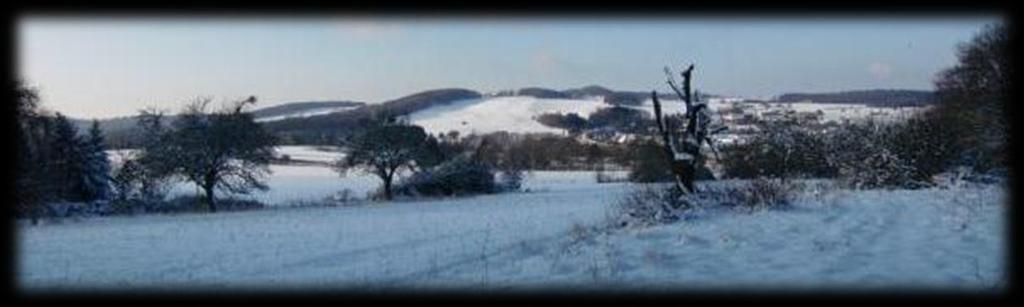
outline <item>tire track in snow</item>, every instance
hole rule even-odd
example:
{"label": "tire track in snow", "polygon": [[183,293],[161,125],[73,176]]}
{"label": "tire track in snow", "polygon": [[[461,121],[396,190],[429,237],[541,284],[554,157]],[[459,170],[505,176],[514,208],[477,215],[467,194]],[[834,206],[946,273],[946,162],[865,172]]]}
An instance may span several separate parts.
{"label": "tire track in snow", "polygon": [[[477,232],[475,229],[426,238],[420,238],[410,239],[384,244],[322,255],[299,261],[278,265],[274,269],[252,272],[245,275],[254,275],[271,274],[303,267],[332,266],[349,263],[347,261],[352,260],[357,257],[377,253],[394,254],[385,252],[386,250],[411,249],[460,237]],[[350,264],[364,264],[360,262],[353,262]]]}
{"label": "tire track in snow", "polygon": [[844,247],[834,260],[830,261],[828,265],[823,268],[822,276],[841,275],[852,270],[865,270],[871,263],[872,255],[882,239],[890,239],[883,236],[901,235],[896,226],[906,210],[905,206],[889,203],[869,211],[873,213],[870,219],[866,217],[861,218],[853,226],[844,226],[843,230],[839,232]]}
{"label": "tire track in snow", "polygon": [[[566,232],[561,232],[554,235],[531,239],[523,240],[519,240],[512,243],[503,245],[495,249],[495,250],[460,258],[435,267],[417,271],[384,281],[381,286],[368,286],[371,288],[393,288],[404,283],[413,283],[418,280],[443,272],[450,271],[457,268],[481,262],[487,261],[491,258],[514,250],[524,244],[544,244],[556,241],[566,236]],[[415,284],[410,285],[415,286]]]}

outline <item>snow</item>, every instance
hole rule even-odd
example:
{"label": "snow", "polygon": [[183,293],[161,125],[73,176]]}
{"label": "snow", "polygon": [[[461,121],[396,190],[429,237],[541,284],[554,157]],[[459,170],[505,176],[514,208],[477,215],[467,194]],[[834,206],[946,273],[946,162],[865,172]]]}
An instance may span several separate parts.
{"label": "snow", "polygon": [[282,115],[262,117],[254,119],[257,122],[265,122],[281,120],[291,118],[302,118],[339,112],[355,109],[361,106],[341,106],[339,107],[328,107],[316,108],[298,112]]}
{"label": "snow", "polygon": [[[585,242],[567,245],[546,254],[495,260],[491,273],[502,277],[500,284],[509,289],[542,289],[556,286],[580,288],[601,287],[619,290],[735,290],[740,289],[782,291],[818,290],[871,291],[927,290],[962,291],[986,291],[1006,287],[1005,193],[1001,187],[989,186],[980,188],[880,191],[837,191],[807,197],[794,209],[783,211],[761,211],[750,214],[718,211],[707,212],[685,222],[650,228],[596,234]],[[468,269],[435,278],[440,282],[472,272]],[[551,268],[547,270],[517,271],[523,266]]]}
{"label": "snow", "polygon": [[[346,189],[350,190],[352,198],[364,198],[379,187],[381,181],[377,177],[362,174],[358,172],[343,176],[328,167],[301,165],[270,165],[271,175],[264,181],[270,189],[266,191],[254,191],[247,195],[232,195],[233,197],[256,200],[271,206],[287,206],[304,203],[321,201]],[[187,182],[177,182],[168,194],[168,198],[192,195],[201,195],[201,190],[194,184]]]}
{"label": "snow", "polygon": [[[321,146],[278,146],[276,149],[278,157],[287,154],[293,162],[308,162],[319,163],[314,165],[298,164],[271,164],[269,167],[272,173],[266,180],[266,184],[271,188],[267,191],[254,191],[247,195],[232,195],[239,198],[256,200],[272,206],[286,206],[295,204],[321,201],[346,189],[350,191],[350,196],[354,198],[363,198],[378,188],[380,180],[375,177],[355,172],[343,177],[328,166],[343,155],[337,148]],[[198,185],[187,182],[176,182],[169,191],[168,198],[190,195],[201,195]],[[107,150],[112,164],[117,165],[124,156],[138,152],[132,149]]]}
{"label": "snow", "polygon": [[278,158],[284,155],[288,155],[291,160],[298,161],[314,162],[330,164],[344,156],[340,149],[336,147],[326,146],[279,146],[275,149]]}
{"label": "snow", "polygon": [[562,99],[545,99],[526,96],[509,96],[462,100],[446,105],[433,107],[413,113],[408,117],[411,123],[424,127],[428,132],[435,133],[455,130],[464,136],[472,133],[481,134],[500,131],[506,131],[516,133],[564,133],[564,130],[550,127],[541,124],[533,118],[548,113],[575,113],[585,118],[598,109],[610,106],[598,98],[586,100]]}
{"label": "snow", "polygon": [[[1002,287],[1007,265],[1005,256],[1006,192],[1001,186],[955,186],[918,190],[879,190],[809,189],[792,209],[748,213],[707,209],[679,223],[640,229],[585,231],[589,225],[600,225],[615,202],[632,187],[629,183],[596,184],[592,172],[531,172],[525,179],[526,192],[458,198],[370,203],[360,206],[292,208],[209,214],[155,215],[93,218],[32,226],[19,223],[17,282],[21,289],[86,291],[99,289],[188,291],[251,290],[483,289],[505,291],[528,290],[556,291],[602,287],[603,291],[755,288],[772,290],[831,289],[891,290],[917,287],[947,291],[980,291]],[[288,176],[310,176],[312,166],[286,168],[270,180],[290,180]],[[311,182],[299,182],[291,186],[271,185],[300,194],[316,193],[304,190]]]}
{"label": "snow", "polygon": [[356,288],[369,285],[395,286],[429,277],[433,271],[473,264],[480,255],[518,251],[522,246],[559,238],[562,230],[571,222],[589,223],[603,218],[606,200],[625,188],[622,184],[593,185],[592,174],[582,172],[548,178],[542,172],[528,176],[527,181],[540,177],[548,183],[562,182],[549,191],[492,195],[446,200],[382,203],[354,207],[300,208],[207,214],[157,215],[131,217],[95,218],[81,221],[22,228],[19,232],[19,282],[26,290],[88,290],[92,289],[199,290],[274,288],[307,290],[322,287]]}

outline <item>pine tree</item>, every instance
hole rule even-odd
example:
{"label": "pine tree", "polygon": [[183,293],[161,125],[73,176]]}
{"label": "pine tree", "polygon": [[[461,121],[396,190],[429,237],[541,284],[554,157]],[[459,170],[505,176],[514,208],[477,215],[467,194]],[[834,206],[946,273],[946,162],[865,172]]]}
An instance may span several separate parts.
{"label": "pine tree", "polygon": [[56,196],[67,201],[81,201],[86,199],[82,179],[85,173],[84,165],[85,157],[82,138],[78,136],[77,130],[73,125],[63,114],[57,113],[55,119],[53,130],[50,139],[50,147],[54,155],[50,162],[52,166],[53,184],[56,190]]}
{"label": "pine tree", "polygon": [[111,198],[111,186],[110,163],[107,153],[105,152],[104,137],[98,121],[94,120],[84,143],[85,158],[83,167],[84,171],[82,180],[85,194],[87,200],[106,200]]}
{"label": "pine tree", "polygon": [[44,142],[50,122],[47,117],[41,115],[39,98],[35,89],[27,87],[19,81],[14,84],[15,104],[17,150],[15,190],[15,197],[16,209],[19,216],[32,218],[34,224],[41,215],[42,204],[49,200],[53,194],[49,190],[52,186],[48,180],[47,164],[49,154]]}

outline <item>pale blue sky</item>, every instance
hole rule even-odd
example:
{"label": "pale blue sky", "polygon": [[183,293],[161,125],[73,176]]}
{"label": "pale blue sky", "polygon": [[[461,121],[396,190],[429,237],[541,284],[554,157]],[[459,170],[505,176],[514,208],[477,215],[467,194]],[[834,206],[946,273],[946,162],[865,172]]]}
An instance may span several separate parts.
{"label": "pale blue sky", "polygon": [[967,41],[985,25],[998,21],[998,16],[927,18],[703,18],[571,18],[508,18],[493,20],[478,18],[441,18],[431,19],[347,17],[285,18],[82,18],[26,16],[19,21],[18,61],[22,78],[39,89],[45,106],[72,116],[102,118],[132,114],[149,105],[176,111],[193,97],[207,96],[219,101],[257,95],[261,107],[292,101],[331,100],[382,101],[433,88],[462,87],[484,92],[532,86],[562,89],[595,84],[621,90],[666,91],[662,67],[697,63],[695,87],[704,92],[762,98],[794,91],[831,91],[872,88],[930,89],[935,73],[955,63],[955,45]]}

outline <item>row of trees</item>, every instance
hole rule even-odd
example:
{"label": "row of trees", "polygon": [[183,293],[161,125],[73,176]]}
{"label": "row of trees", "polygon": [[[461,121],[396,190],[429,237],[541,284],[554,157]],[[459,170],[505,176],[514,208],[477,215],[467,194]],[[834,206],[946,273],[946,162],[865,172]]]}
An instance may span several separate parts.
{"label": "row of trees", "polygon": [[[382,182],[381,197],[390,201],[396,193],[412,196],[449,196],[462,194],[490,193],[510,189],[517,189],[520,176],[521,162],[494,157],[497,143],[488,138],[459,138],[457,133],[434,136],[429,134],[421,127],[389,117],[380,117],[360,132],[344,140],[339,144],[346,154],[334,163],[335,171],[343,175],[353,170],[361,170],[379,177]],[[408,177],[396,184],[397,175],[404,171],[413,173]],[[495,183],[495,174],[500,171],[504,179],[503,186]]]}
{"label": "row of trees", "polygon": [[119,163],[112,164],[105,150],[103,133],[95,120],[88,133],[81,135],[70,121],[60,113],[53,114],[41,107],[37,92],[18,83],[13,86],[16,101],[17,156],[15,198],[17,215],[34,219],[54,213],[49,211],[55,203],[84,203],[104,211],[124,208],[145,209],[162,204],[170,183],[181,180],[194,183],[204,191],[204,200],[211,212],[217,210],[216,190],[237,193],[268,189],[262,179],[268,174],[276,139],[262,128],[243,107],[255,103],[254,96],[216,111],[209,110],[210,99],[201,99],[189,105],[168,124],[162,111],[143,110],[138,120],[141,143],[137,150],[124,152]]}
{"label": "row of trees", "polygon": [[771,177],[786,179],[797,177],[839,178],[856,187],[917,187],[931,184],[935,175],[952,168],[965,167],[977,173],[1006,173],[1007,157],[1006,92],[1009,88],[1010,70],[1008,60],[1008,33],[1005,25],[994,25],[987,28],[970,42],[959,47],[957,65],[940,73],[936,81],[938,102],[932,107],[905,120],[887,123],[872,121],[833,126],[827,126],[790,116],[778,120],[758,122],[759,130],[747,143],[726,148],[722,162],[726,176],[742,178]]}
{"label": "row of trees", "polygon": [[547,126],[567,130],[570,134],[574,135],[589,129],[599,129],[606,128],[625,133],[645,133],[651,128],[654,122],[647,113],[641,110],[633,108],[620,106],[614,106],[599,109],[590,114],[585,118],[576,113],[570,113],[566,114],[554,113],[542,114],[535,119],[540,123]]}
{"label": "row of trees", "polygon": [[755,178],[766,177],[779,179],[784,182],[797,178],[838,178],[855,187],[867,188],[888,187],[915,187],[927,185],[932,176],[944,170],[944,160],[950,158],[950,149],[940,145],[942,136],[934,133],[941,132],[937,127],[925,127],[933,123],[917,119],[911,119],[905,122],[886,123],[875,121],[856,122],[835,126],[827,126],[788,116],[778,119],[768,120],[758,123],[759,130],[743,143],[723,148],[721,163],[724,175],[733,178]]}
{"label": "row of trees", "polygon": [[59,202],[90,202],[108,200],[111,195],[109,172],[110,165],[105,151],[103,134],[95,120],[86,135],[81,135],[69,119],[59,113],[53,114],[41,107],[36,90],[25,87],[21,82],[14,84],[17,147],[15,193],[15,202],[18,215],[36,218],[46,213],[46,203]]}

